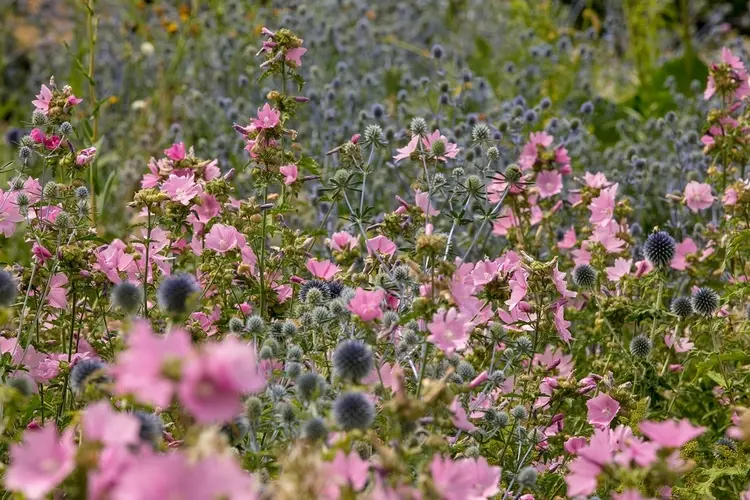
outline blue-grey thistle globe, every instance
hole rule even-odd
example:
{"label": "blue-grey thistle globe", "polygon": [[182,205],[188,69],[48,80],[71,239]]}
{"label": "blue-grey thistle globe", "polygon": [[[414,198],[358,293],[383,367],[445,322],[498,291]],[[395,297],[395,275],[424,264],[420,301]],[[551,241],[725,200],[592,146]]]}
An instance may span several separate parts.
{"label": "blue-grey thistle globe", "polygon": [[649,235],[646,242],[643,246],[643,250],[646,258],[654,267],[664,267],[670,264],[675,255],[676,247],[675,240],[666,231],[659,231]]}
{"label": "blue-grey thistle globe", "polygon": [[302,427],[302,437],[311,441],[322,441],[328,436],[328,430],[322,418],[314,417],[304,423]]}
{"label": "blue-grey thistle globe", "polygon": [[160,443],[163,435],[164,426],[162,418],[155,414],[146,412],[139,410],[137,410],[132,413],[140,421],[140,426],[139,435],[140,439],[153,445],[156,446]]}
{"label": "blue-grey thistle globe", "polygon": [[229,331],[236,334],[242,332],[244,328],[244,322],[241,318],[237,317],[231,317],[228,324]]}
{"label": "blue-grey thistle globe", "polygon": [[523,486],[533,486],[537,483],[538,474],[537,470],[531,466],[527,466],[520,470],[518,474],[516,479],[519,484]]}
{"label": "blue-grey thistle globe", "polygon": [[321,395],[323,388],[323,381],[319,375],[315,373],[309,372],[300,375],[296,380],[296,393],[299,399],[304,402],[313,401]]}
{"label": "blue-grey thistle globe", "polygon": [[633,356],[638,357],[646,357],[650,352],[652,348],[652,344],[651,340],[647,337],[643,335],[637,335],[631,340],[630,347],[630,351]]}
{"label": "blue-grey thistle globe", "polygon": [[332,362],[336,375],[346,380],[358,382],[372,371],[374,362],[372,351],[368,345],[361,341],[357,340],[348,340],[340,343],[336,348],[332,356]]}
{"label": "blue-grey thistle globe", "polygon": [[465,361],[461,361],[458,365],[456,369],[456,373],[463,381],[467,382],[473,379],[476,373],[474,367],[469,363]]}
{"label": "blue-grey thistle globe", "polygon": [[4,307],[8,307],[12,305],[17,295],[17,285],[15,279],[12,274],[4,270],[0,270],[0,306]]}
{"label": "blue-grey thistle globe", "polygon": [[102,361],[98,359],[81,359],[74,365],[70,371],[69,379],[71,390],[75,393],[82,393],[88,384],[103,382],[109,379],[105,371],[107,365]]}
{"label": "blue-grey thistle globe", "polygon": [[239,415],[222,426],[221,431],[222,434],[226,435],[230,443],[237,443],[245,437],[250,430],[250,421],[248,417],[244,415]]}
{"label": "blue-grey thistle globe", "polygon": [[304,283],[299,292],[299,296],[301,301],[314,304],[332,298],[332,295],[330,287],[328,283],[324,281],[315,279],[311,279]]}
{"label": "blue-grey thistle globe", "polygon": [[370,427],[374,421],[375,417],[375,410],[374,406],[366,396],[359,392],[346,392],[339,395],[335,401],[333,407],[333,413],[335,421],[343,430],[366,429]]}
{"label": "blue-grey thistle globe", "polygon": [[593,267],[588,264],[579,264],[573,269],[572,277],[575,284],[579,287],[589,289],[593,288],[596,284],[597,278],[597,271]]}
{"label": "blue-grey thistle globe", "polygon": [[693,311],[690,298],[686,297],[677,297],[670,303],[670,309],[671,313],[683,319],[691,315]]}
{"label": "blue-grey thistle globe", "polygon": [[246,328],[249,333],[255,335],[263,333],[265,326],[265,322],[260,316],[256,315],[252,315],[247,319],[246,324]]}
{"label": "blue-grey thistle globe", "polygon": [[710,316],[718,310],[719,306],[719,294],[709,287],[701,287],[693,295],[691,301],[692,308],[695,313],[705,317]]}
{"label": "blue-grey thistle globe", "polygon": [[112,303],[117,307],[121,309],[127,314],[135,314],[143,303],[143,292],[141,287],[134,283],[128,281],[124,281],[114,286],[112,293]]}
{"label": "blue-grey thistle globe", "polygon": [[501,428],[505,427],[509,424],[510,418],[510,417],[507,412],[501,411],[502,412],[497,412],[495,416],[496,425]]}
{"label": "blue-grey thistle globe", "polygon": [[201,289],[195,278],[189,274],[182,273],[166,278],[159,287],[157,291],[157,300],[162,310],[171,315],[178,315],[188,313],[189,301],[200,293]]}
{"label": "blue-grey thistle globe", "polygon": [[528,413],[525,407],[521,405],[518,405],[511,410],[511,414],[515,420],[524,420],[528,417]]}

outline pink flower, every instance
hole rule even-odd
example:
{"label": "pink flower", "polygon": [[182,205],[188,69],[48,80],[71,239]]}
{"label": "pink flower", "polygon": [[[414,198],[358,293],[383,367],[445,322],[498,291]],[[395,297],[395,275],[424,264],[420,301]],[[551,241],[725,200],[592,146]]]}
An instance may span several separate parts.
{"label": "pink flower", "polygon": [[607,252],[614,253],[620,253],[625,246],[626,242],[616,237],[620,228],[616,222],[611,219],[608,224],[595,227],[590,241],[594,243],[598,243],[602,245]]}
{"label": "pink flower", "polygon": [[384,292],[381,288],[374,291],[368,291],[358,287],[355,291],[355,295],[351,300],[347,306],[349,311],[358,316],[364,321],[370,321],[382,318],[383,314],[380,305],[384,297]]}
{"label": "pink flower", "polygon": [[445,136],[441,135],[439,130],[436,129],[433,133],[423,138],[422,142],[427,151],[431,151],[434,144],[439,141],[444,143],[445,148],[445,152],[440,156],[437,159],[441,161],[446,162],[448,158],[454,159],[460,151],[456,144],[448,142]]}
{"label": "pink flower", "polygon": [[711,193],[711,185],[704,183],[699,183],[695,181],[691,181],[686,185],[684,195],[685,203],[692,212],[696,213],[700,210],[710,207],[715,199],[715,198]]}
{"label": "pink flower", "polygon": [[362,460],[356,451],[352,451],[347,455],[343,450],[339,450],[333,461],[325,465],[326,476],[332,480],[336,486],[341,486],[348,485],[355,491],[361,490],[366,484],[370,466],[366,460]]}
{"label": "pink flower", "polygon": [[416,149],[419,141],[419,135],[414,135],[406,146],[402,148],[397,149],[397,153],[393,158],[397,164],[400,160],[409,158]]}
{"label": "pink flower", "polygon": [[47,358],[40,361],[37,365],[30,369],[29,374],[37,383],[45,383],[55,378],[59,373],[59,361],[51,358]]}
{"label": "pink flower", "polygon": [[667,333],[664,338],[667,347],[672,348],[678,353],[688,352],[696,345],[690,341],[689,337],[685,337],[679,338],[675,334]]}
{"label": "pink flower", "polygon": [[222,224],[214,224],[209,232],[205,237],[205,248],[213,250],[220,254],[246,246],[246,241],[245,236],[240,233],[235,227]]}
{"label": "pink flower", "polygon": [[738,195],[735,189],[727,187],[722,198],[722,203],[726,206],[733,206],[737,203],[738,199]]}
{"label": "pink flower", "polygon": [[567,486],[567,493],[569,498],[576,498],[579,496],[586,496],[595,492],[597,487],[597,477],[602,471],[600,466],[582,457],[578,457],[568,465],[569,473],[565,478]]}
{"label": "pink flower", "polygon": [[46,115],[48,113],[50,104],[53,96],[52,92],[47,86],[43,84],[40,89],[40,93],[36,95],[36,100],[32,101],[32,104],[35,106],[36,110],[40,111]]}
{"label": "pink flower", "polygon": [[575,265],[584,264],[590,264],[592,256],[590,252],[586,248],[582,248],[574,250],[571,252],[573,259]]}
{"label": "pink flower", "polygon": [[10,464],[7,469],[4,479],[5,487],[11,491],[21,492],[30,499],[39,499],[43,498],[65,479],[75,469],[75,460],[76,448],[73,438],[73,430],[69,428],[62,436],[58,436],[56,426],[51,423],[40,429],[28,430],[24,434],[23,443],[19,444],[15,443],[10,446]]}
{"label": "pink flower", "polygon": [[576,455],[580,449],[584,448],[587,445],[586,438],[582,437],[571,437],[564,443],[564,447],[565,451],[572,455]]}
{"label": "pink flower", "polygon": [[594,224],[601,226],[607,226],[612,219],[614,211],[616,195],[619,185],[616,183],[608,188],[602,189],[599,196],[593,199],[588,208],[592,212],[589,221]]}
{"label": "pink flower", "polygon": [[59,136],[47,136],[43,131],[38,128],[34,128],[30,133],[30,136],[35,143],[44,145],[46,149],[51,150],[56,149],[59,145],[61,140]]}
{"label": "pink flower", "polygon": [[174,174],[170,174],[168,180],[162,183],[161,190],[169,195],[172,201],[180,203],[185,206],[189,205],[194,198],[198,196],[203,192],[203,188],[197,183],[196,183],[192,174],[188,176],[178,176]]}
{"label": "pink flower", "polygon": [[385,236],[379,235],[377,237],[371,238],[366,241],[366,246],[368,250],[368,253],[372,253],[374,251],[386,255],[393,255],[397,248],[395,244]]}
{"label": "pink flower", "polygon": [[284,183],[285,185],[289,185],[293,184],[296,180],[298,175],[298,167],[294,164],[289,164],[279,168],[280,173],[285,176]]}
{"label": "pink flower", "polygon": [[648,421],[641,422],[639,426],[641,433],[660,446],[670,448],[679,448],[688,442],[704,433],[707,429],[704,427],[695,427],[686,419],[677,421],[672,419],[660,422]]}
{"label": "pink flower", "polygon": [[564,320],[564,306],[559,306],[556,311],[554,315],[554,323],[560,337],[566,344],[570,344],[570,340],[574,340],[568,328],[571,324],[571,322]]}
{"label": "pink flower", "polygon": [[164,150],[164,154],[170,159],[174,161],[182,161],[186,156],[186,151],[185,146],[183,142],[175,143],[168,149]]}
{"label": "pink flower", "polygon": [[557,290],[563,298],[573,298],[577,296],[577,292],[567,290],[566,273],[560,272],[558,268],[558,264],[556,262],[555,267],[552,271],[552,275],[553,281]]}
{"label": "pink flower", "polygon": [[161,407],[168,406],[176,389],[176,383],[172,379],[165,376],[164,371],[165,366],[174,366],[192,355],[192,344],[189,333],[178,328],[165,335],[158,335],[153,332],[148,321],[140,320],[135,323],[127,341],[127,348],[118,355],[113,371],[115,378],[115,393],[119,395],[134,394],[139,401]]}
{"label": "pink flower", "polygon": [[500,467],[489,465],[484,457],[453,460],[435,455],[430,465],[430,471],[434,485],[443,500],[484,500],[498,494],[500,490],[498,485],[500,480],[501,471]]}
{"label": "pink flower", "polygon": [[77,98],[75,95],[71,94],[67,99],[66,104],[72,107],[77,105],[84,101],[83,100],[82,98]]}
{"label": "pink flower", "polygon": [[316,277],[325,280],[329,280],[340,271],[340,268],[328,260],[320,261],[313,259],[307,259],[306,267],[311,274]]}
{"label": "pink flower", "polygon": [[562,175],[560,172],[552,171],[542,171],[537,174],[536,179],[536,185],[539,190],[539,195],[541,199],[544,199],[559,194],[562,190],[563,185],[562,182]]}
{"label": "pink flower", "polygon": [[584,175],[584,181],[587,186],[595,189],[599,189],[605,187],[608,183],[606,177],[603,173],[599,172],[592,174],[587,171]]}
{"label": "pink flower", "polygon": [[119,273],[126,272],[131,272],[134,268],[134,259],[133,255],[126,253],[127,246],[120,239],[114,239],[111,244],[98,247],[94,252],[96,259],[92,269],[102,271],[113,283],[120,283],[122,280]]}
{"label": "pink flower", "polygon": [[[744,65],[738,57],[733,55],[729,48],[723,47],[721,53],[721,61],[733,70],[735,79],[740,83],[735,92],[735,98],[739,100],[750,94],[750,85],[748,82],[748,75]],[[709,74],[707,86],[704,92],[704,99],[708,100],[713,96],[716,90],[715,81],[713,75]]]}
{"label": "pink flower", "polygon": [[453,425],[457,428],[471,433],[477,429],[468,419],[467,414],[457,395],[453,400],[449,408],[453,415],[452,420]]}
{"label": "pink flower", "polygon": [[45,262],[52,257],[51,252],[43,246],[39,244],[35,241],[32,247],[32,253],[37,263],[41,265]]}
{"label": "pink flower", "polygon": [[628,274],[629,274],[632,264],[632,259],[617,258],[613,266],[606,268],[606,273],[610,281],[616,282]]}
{"label": "pink flower", "polygon": [[271,129],[277,126],[280,121],[280,112],[273,108],[272,109],[268,103],[265,103],[262,109],[258,107],[258,115],[257,119],[252,120],[252,124],[259,129]]}
{"label": "pink flower", "polygon": [[418,190],[415,190],[415,202],[418,207],[426,214],[430,216],[436,216],[440,214],[439,210],[434,209],[433,201],[430,198],[428,192],[422,192]]}
{"label": "pink flower", "polygon": [[520,156],[518,163],[522,170],[530,170],[534,165],[538,157],[538,150],[537,146],[541,146],[545,148],[550,146],[554,140],[554,137],[544,132],[532,132],[530,135],[529,141],[525,144]]}
{"label": "pink flower", "polygon": [[328,241],[329,246],[333,249],[338,251],[353,250],[358,246],[359,242],[359,237],[353,236],[346,232],[335,232]]}
{"label": "pink flower", "polygon": [[471,320],[471,316],[463,313],[459,313],[456,308],[450,308],[447,312],[443,309],[438,310],[433,316],[431,321],[427,326],[430,334],[426,339],[440,348],[444,352],[449,355],[456,351],[461,351],[466,348],[471,333],[475,325]]}
{"label": "pink flower", "polygon": [[76,159],[76,165],[82,166],[90,164],[94,160],[97,151],[95,147],[91,147],[82,150],[78,152]]}
{"label": "pink flower", "polygon": [[102,400],[86,407],[83,416],[83,434],[85,439],[92,441],[98,441],[107,446],[123,446],[138,443],[141,425],[139,420],[132,414],[118,412],[113,410],[108,401]]}
{"label": "pink flower", "polygon": [[293,48],[286,51],[285,57],[286,61],[293,62],[297,67],[301,67],[302,63],[301,60],[301,56],[307,52],[307,48],[299,47],[297,48]]}
{"label": "pink flower", "polygon": [[259,368],[254,347],[229,336],[220,343],[210,343],[205,346],[202,354],[186,361],[178,391],[182,404],[199,423],[219,423],[231,420],[242,411],[242,395],[261,392],[265,387],[266,379]]}
{"label": "pink flower", "polygon": [[68,282],[68,279],[66,275],[62,273],[57,273],[50,278],[50,286],[47,297],[48,302],[52,308],[64,309],[67,305],[66,291],[65,286]]}
{"label": "pink flower", "polygon": [[690,238],[685,238],[681,243],[677,244],[675,248],[676,252],[675,256],[670,265],[673,269],[680,270],[685,270],[688,264],[686,258],[688,255],[697,253],[698,248],[694,241]]}
{"label": "pink flower", "polygon": [[596,397],[588,400],[586,404],[588,409],[588,422],[597,428],[602,429],[608,427],[620,409],[620,405],[617,401],[606,394],[601,393]]}
{"label": "pink flower", "polygon": [[577,240],[576,235],[575,229],[572,225],[569,230],[565,232],[562,239],[558,241],[557,246],[561,249],[569,249],[575,246]]}

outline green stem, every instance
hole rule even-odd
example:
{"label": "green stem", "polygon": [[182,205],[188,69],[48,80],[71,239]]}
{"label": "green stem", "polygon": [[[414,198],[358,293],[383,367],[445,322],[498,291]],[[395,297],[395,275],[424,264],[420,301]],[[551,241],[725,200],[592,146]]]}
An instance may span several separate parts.
{"label": "green stem", "polygon": [[[266,253],[265,249],[266,245],[267,227],[267,215],[264,210],[262,213],[262,231],[261,246],[259,262],[260,292],[260,301],[259,299],[260,315],[263,319],[265,315],[265,257]],[[268,187],[266,186],[263,191],[263,203],[267,204]]]}

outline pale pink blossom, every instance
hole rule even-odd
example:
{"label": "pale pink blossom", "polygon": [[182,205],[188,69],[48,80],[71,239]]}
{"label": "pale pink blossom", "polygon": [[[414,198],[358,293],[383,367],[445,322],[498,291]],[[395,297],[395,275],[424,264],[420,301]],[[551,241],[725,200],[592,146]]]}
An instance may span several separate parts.
{"label": "pale pink blossom", "polygon": [[285,60],[294,63],[297,67],[301,67],[302,63],[301,58],[307,51],[307,49],[302,47],[298,47],[296,48],[288,49],[285,55]]}
{"label": "pale pink blossom", "polygon": [[460,401],[457,395],[455,396],[449,408],[452,414],[452,422],[455,427],[463,431],[472,432],[477,429],[468,419],[467,414]]}
{"label": "pale pink blossom", "polygon": [[577,296],[577,293],[573,291],[569,291],[567,288],[566,273],[559,271],[557,262],[555,267],[552,271],[552,278],[556,288],[563,298],[573,298]]}
{"label": "pale pink blossom", "polygon": [[298,167],[294,164],[290,164],[279,167],[279,170],[281,174],[285,176],[284,181],[284,185],[289,185],[293,184],[296,180],[298,175]]}
{"label": "pale pink blossom", "polygon": [[416,149],[418,145],[419,139],[419,135],[413,135],[406,147],[398,148],[397,151],[398,154],[393,157],[393,158],[397,164],[401,160],[409,158]]}
{"label": "pale pink blossom", "polygon": [[722,203],[726,206],[735,206],[738,200],[738,195],[735,189],[731,187],[727,187],[722,198]]}
{"label": "pale pink blossom", "polygon": [[220,254],[246,246],[246,241],[245,236],[240,233],[235,227],[222,224],[214,224],[209,232],[205,237],[205,248],[215,251]]}
{"label": "pale pink blossom", "polygon": [[518,163],[522,170],[528,170],[533,167],[538,157],[538,150],[537,146],[541,146],[545,148],[550,146],[554,140],[554,137],[544,132],[530,132],[529,142],[525,144],[520,156]]}
{"label": "pale pink blossom", "polygon": [[582,248],[574,250],[571,252],[573,259],[574,265],[586,264],[590,264],[592,257],[591,253],[587,249],[582,247]]}
{"label": "pale pink blossom", "polygon": [[704,183],[699,183],[696,181],[691,181],[686,185],[684,195],[685,203],[692,212],[696,213],[700,210],[710,207],[713,203],[715,199],[711,192],[711,185]]}
{"label": "pale pink blossom", "polygon": [[554,317],[554,324],[559,335],[562,340],[568,344],[569,344],[571,340],[574,340],[569,329],[571,322],[564,319],[564,307],[559,306],[555,312]]}
{"label": "pale pink blossom", "polygon": [[564,234],[562,239],[557,242],[558,248],[563,249],[569,249],[574,247],[576,243],[577,239],[574,225],[573,227],[572,225]]}
{"label": "pale pink blossom", "polygon": [[550,171],[545,171],[537,173],[536,181],[536,185],[539,190],[539,196],[543,199],[559,194],[562,190],[563,186],[562,181],[562,176],[560,172]]}
{"label": "pale pink blossom", "polygon": [[614,220],[610,220],[608,224],[604,225],[595,226],[591,239],[588,241],[601,244],[608,253],[618,253],[622,251],[626,243],[624,240],[618,238],[617,235],[620,229],[618,224]]}
{"label": "pale pink blossom", "polygon": [[50,278],[49,287],[47,298],[49,305],[54,308],[61,309],[65,308],[67,305],[67,299],[65,286],[68,282],[68,279],[66,275],[62,273],[57,273]]}
{"label": "pale pink blossom", "polygon": [[183,160],[186,156],[186,150],[185,146],[183,142],[175,143],[168,149],[164,150],[164,154],[171,160],[175,161],[179,161]]}
{"label": "pale pink blossom", "polygon": [[685,270],[688,264],[687,260],[687,256],[698,252],[698,247],[690,237],[684,239],[681,243],[677,244],[675,248],[675,256],[669,266],[677,270]]}
{"label": "pale pink blossom", "polygon": [[43,84],[40,89],[40,93],[36,95],[36,100],[32,101],[32,104],[35,106],[36,110],[41,112],[46,115],[48,113],[50,104],[53,96],[52,92],[47,85]]}
{"label": "pale pink blossom", "polygon": [[440,214],[440,211],[435,209],[432,200],[431,200],[428,192],[422,192],[419,190],[415,190],[415,204],[426,214],[430,216],[436,216]]}
{"label": "pale pink blossom", "polygon": [[610,281],[617,282],[625,276],[629,274],[633,263],[632,259],[617,258],[615,261],[613,266],[606,268],[606,273]]}
{"label": "pale pink blossom", "polygon": [[200,184],[196,183],[192,174],[188,176],[178,176],[174,174],[170,174],[168,180],[161,185],[161,190],[169,195],[171,200],[186,206],[190,204],[192,200],[203,192],[203,188]]}
{"label": "pale pink blossom", "polygon": [[325,280],[329,280],[340,271],[340,268],[329,260],[320,261],[311,258],[306,262],[306,267],[311,274],[317,278]]}
{"label": "pale pink blossom", "polygon": [[596,397],[588,400],[586,404],[588,409],[588,422],[595,427],[601,429],[608,427],[619,411],[621,405],[607,394],[601,393]]}
{"label": "pale pink blossom", "polygon": [[98,441],[106,446],[124,446],[138,443],[141,425],[139,420],[133,414],[117,412],[113,410],[108,400],[101,400],[86,407],[83,413],[83,435],[86,440]]}
{"label": "pale pink blossom", "polygon": [[456,308],[451,308],[447,311],[441,309],[433,315],[432,320],[427,326],[430,333],[426,340],[437,346],[448,355],[452,354],[456,351],[463,351],[467,346],[470,335],[475,325],[472,321],[471,317],[463,313],[459,313]]}
{"label": "pale pink blossom", "polygon": [[688,442],[701,435],[706,431],[706,427],[697,427],[692,425],[687,419],[679,420],[670,419],[661,422],[649,421],[642,421],[639,426],[641,433],[660,446],[670,448],[679,448]]}
{"label": "pale pink blossom", "polygon": [[94,159],[96,155],[97,151],[95,147],[91,147],[79,151],[76,158],[76,165],[82,166],[90,164]]}
{"label": "pale pink blossom", "polygon": [[600,195],[592,200],[588,208],[592,212],[589,221],[592,223],[601,226],[607,226],[612,219],[614,212],[616,195],[619,185],[616,183],[611,186],[600,191]]}
{"label": "pale pink blossom", "polygon": [[15,233],[17,224],[24,221],[24,218],[21,214],[17,202],[17,192],[4,192],[0,188],[0,232],[6,237],[10,237]]}
{"label": "pale pink blossom", "polygon": [[422,142],[427,151],[431,151],[434,144],[439,141],[444,143],[445,149],[444,153],[440,156],[436,158],[445,163],[449,158],[454,159],[460,151],[456,144],[448,142],[445,136],[441,135],[439,130],[436,129],[434,132],[426,136],[422,140]]}
{"label": "pale pink blossom", "polygon": [[584,181],[587,186],[596,189],[600,189],[605,187],[608,183],[606,177],[603,173],[599,172],[592,174],[587,171],[584,175]]}
{"label": "pale pink blossom", "polygon": [[262,109],[258,107],[257,113],[258,115],[256,119],[253,119],[252,124],[259,129],[271,129],[277,126],[280,122],[280,112],[272,107],[267,103],[265,103]]}
{"label": "pale pink blossom", "polygon": [[430,465],[430,471],[435,487],[443,500],[484,500],[500,493],[499,484],[501,473],[500,467],[489,465],[484,457],[454,460],[435,455]]}
{"label": "pale pink blossom", "polygon": [[386,237],[382,235],[378,235],[378,236],[371,238],[366,241],[366,246],[370,254],[374,251],[386,255],[393,255],[397,249],[396,245],[392,241]]}
{"label": "pale pink blossom", "polygon": [[359,236],[353,236],[345,231],[333,233],[331,237],[328,241],[329,246],[334,250],[341,251],[352,250],[358,247],[359,241]]}
{"label": "pale pink blossom", "polygon": [[672,333],[666,333],[664,339],[667,347],[672,348],[678,353],[682,353],[690,351],[695,345],[694,343],[690,341],[689,337],[677,337],[677,335]]}
{"label": "pale pink blossom", "polygon": [[384,292],[381,288],[374,291],[368,291],[361,288],[357,288],[353,297],[347,306],[350,312],[358,316],[364,321],[370,321],[382,318],[383,314],[381,307],[381,303],[384,297]]}

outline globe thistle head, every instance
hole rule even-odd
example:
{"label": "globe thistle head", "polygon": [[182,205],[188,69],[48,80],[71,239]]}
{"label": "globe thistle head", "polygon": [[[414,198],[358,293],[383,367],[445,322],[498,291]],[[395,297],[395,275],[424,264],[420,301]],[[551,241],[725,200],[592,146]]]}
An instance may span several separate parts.
{"label": "globe thistle head", "polygon": [[597,279],[597,272],[590,264],[579,264],[574,269],[572,275],[573,281],[578,287],[582,288],[591,289],[596,285]]}
{"label": "globe thistle head", "polygon": [[24,145],[19,148],[18,153],[19,158],[24,161],[28,160],[32,155],[32,149],[28,146]]}
{"label": "globe thistle head", "polygon": [[301,301],[310,304],[317,304],[330,299],[331,297],[331,291],[328,283],[324,281],[315,279],[312,279],[305,282],[300,289],[299,294]]}
{"label": "globe thistle head", "polygon": [[71,123],[66,121],[66,122],[61,123],[59,126],[59,131],[62,136],[70,136],[73,132],[73,127]]}
{"label": "globe thistle head", "polygon": [[53,181],[49,181],[44,185],[43,190],[43,198],[53,198],[57,197],[58,193],[58,184]]}
{"label": "globe thistle head", "polygon": [[372,371],[374,363],[372,351],[368,345],[361,341],[357,340],[347,340],[339,344],[334,351],[332,358],[332,363],[336,374],[343,379],[358,382]]}
{"label": "globe thistle head", "polygon": [[251,422],[255,422],[259,419],[262,414],[263,410],[263,402],[259,397],[255,396],[250,396],[245,402],[245,413],[248,418]]}
{"label": "globe thistle head", "polygon": [[316,326],[320,328],[324,328],[329,319],[331,318],[329,310],[323,306],[317,306],[312,310],[311,314],[313,322]]}
{"label": "globe thistle head", "polygon": [[0,270],[0,307],[10,307],[14,302],[18,292],[16,280],[12,274],[5,270]]}
{"label": "globe thistle head", "polygon": [[273,350],[270,346],[266,345],[263,345],[259,351],[258,356],[261,360],[270,360],[274,358],[274,354]]}
{"label": "globe thistle head", "polygon": [[643,247],[644,254],[649,263],[656,267],[664,267],[670,264],[675,255],[676,247],[675,240],[666,231],[658,231],[649,235]]}
{"label": "globe thistle head", "polygon": [[265,330],[265,322],[262,317],[257,315],[253,315],[248,317],[246,323],[246,329],[249,333],[253,335],[257,335],[262,334]]}
{"label": "globe thistle head", "polygon": [[473,127],[472,132],[472,139],[473,143],[478,144],[484,144],[488,142],[491,138],[491,132],[488,126],[484,123],[478,123]]}
{"label": "globe thistle head", "polygon": [[85,186],[80,186],[74,191],[75,197],[79,200],[86,200],[89,196],[89,191],[87,187]]}
{"label": "globe thistle head", "polygon": [[311,441],[324,441],[328,435],[328,430],[323,419],[317,417],[313,417],[302,424],[302,437]]}
{"label": "globe thistle head", "polygon": [[69,380],[70,386],[72,391],[77,394],[81,394],[89,384],[94,384],[103,383],[109,380],[109,376],[106,372],[107,365],[102,361],[95,358],[89,359],[81,359],[70,369]]}
{"label": "globe thistle head", "polygon": [[420,117],[414,117],[410,124],[410,130],[412,135],[416,135],[423,136],[427,134],[428,128],[427,123],[424,118]]}
{"label": "globe thistle head", "polygon": [[528,417],[528,413],[525,407],[521,405],[519,405],[514,407],[511,411],[511,414],[515,420],[524,420]]}
{"label": "globe thistle head", "polygon": [[439,60],[442,59],[445,54],[445,50],[442,45],[438,44],[434,44],[431,50],[432,57]]}
{"label": "globe thistle head", "polygon": [[460,361],[456,369],[456,373],[464,382],[469,381],[473,379],[476,373],[475,369],[471,364],[466,361]]}
{"label": "globe thistle head", "polygon": [[530,354],[533,350],[533,342],[529,337],[524,335],[517,338],[515,342],[515,346],[518,351],[523,354]]}
{"label": "globe thistle head", "polygon": [[440,139],[434,141],[431,145],[430,152],[432,156],[438,158],[444,155],[446,151],[446,145],[444,140]]}
{"label": "globe thistle head", "polygon": [[630,347],[630,351],[633,356],[638,357],[644,357],[648,356],[652,348],[652,343],[649,337],[642,335],[637,335],[631,340]]}
{"label": "globe thistle head", "polygon": [[590,115],[594,110],[594,106],[592,102],[588,101],[586,101],[581,105],[580,109],[580,113],[584,115]]}
{"label": "globe thistle head", "polygon": [[243,439],[247,435],[250,430],[250,422],[247,416],[243,415],[239,415],[222,426],[220,432],[225,435],[231,444],[237,443]]}
{"label": "globe thistle head", "polygon": [[394,268],[393,273],[394,279],[400,282],[404,282],[409,280],[411,275],[410,268],[406,265],[399,265]]}
{"label": "globe thistle head", "polygon": [[152,444],[154,446],[158,446],[162,439],[164,428],[164,424],[160,416],[153,413],[137,410],[132,413],[138,420],[140,424],[139,436],[142,441]]}
{"label": "globe thistle head", "polygon": [[246,323],[241,318],[237,317],[231,317],[228,323],[228,328],[231,333],[238,334],[242,332]]}
{"label": "globe thistle head", "polygon": [[344,392],[338,396],[333,405],[333,414],[337,425],[346,431],[356,429],[367,429],[373,424],[375,417],[375,408],[371,401],[362,393],[358,392]]}
{"label": "globe thistle head", "polygon": [[494,146],[492,146],[488,148],[486,152],[488,160],[492,161],[496,161],[500,158],[500,154],[498,148]]}
{"label": "globe thistle head", "polygon": [[689,317],[692,313],[692,307],[690,298],[686,297],[677,297],[673,299],[670,305],[670,312],[675,315],[683,319]]}
{"label": "globe thistle head", "polygon": [[287,362],[285,369],[286,376],[290,379],[295,379],[301,374],[302,370],[302,365],[297,362]]}
{"label": "globe thistle head", "polygon": [[292,321],[287,321],[282,324],[281,328],[281,332],[282,336],[289,339],[294,337],[297,333],[297,327]]}
{"label": "globe thistle head", "polygon": [[335,299],[340,297],[346,287],[339,281],[331,281],[327,283],[330,296],[331,299]]}
{"label": "globe thistle head", "polygon": [[119,308],[129,315],[135,314],[143,303],[144,296],[142,288],[136,284],[128,281],[122,281],[113,288],[112,293],[112,302],[114,306]]}
{"label": "globe thistle head", "polygon": [[378,147],[382,147],[387,144],[382,128],[378,125],[368,125],[365,129],[363,136],[364,141],[363,144],[367,147],[371,146]]}
{"label": "globe thistle head", "polygon": [[276,415],[277,415],[280,422],[285,426],[289,427],[295,424],[297,420],[296,414],[293,406],[287,402],[282,401],[277,404],[275,408]]}
{"label": "globe thistle head", "polygon": [[24,373],[19,373],[18,375],[10,378],[7,382],[8,387],[12,388],[19,392],[23,397],[28,397],[35,393],[37,388],[35,382],[28,374]]}
{"label": "globe thistle head", "polygon": [[307,372],[300,375],[296,380],[296,392],[298,399],[304,402],[314,401],[315,400],[322,395],[324,382],[320,375],[311,372]]}
{"label": "globe thistle head", "polygon": [[495,422],[497,426],[497,427],[502,428],[506,427],[509,423],[510,421],[510,417],[507,412],[503,411],[499,411],[501,412],[496,412],[495,418]]}
{"label": "globe thistle head", "polygon": [[708,287],[700,287],[693,295],[691,301],[692,309],[697,314],[706,317],[710,316],[718,310],[719,306],[719,300],[720,298],[717,292]]}
{"label": "globe thistle head", "polygon": [[515,480],[522,486],[530,487],[535,485],[538,477],[538,473],[536,469],[532,466],[527,466],[520,470]]}
{"label": "globe thistle head", "polygon": [[46,114],[40,110],[36,110],[32,113],[31,124],[37,127],[45,125],[48,121],[48,118]]}
{"label": "globe thistle head", "polygon": [[157,291],[157,300],[159,305],[164,312],[170,315],[181,315],[187,313],[192,303],[197,298],[201,291],[200,286],[194,276],[185,273],[181,273],[166,278],[159,287]]}

